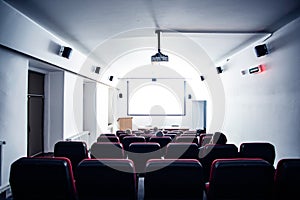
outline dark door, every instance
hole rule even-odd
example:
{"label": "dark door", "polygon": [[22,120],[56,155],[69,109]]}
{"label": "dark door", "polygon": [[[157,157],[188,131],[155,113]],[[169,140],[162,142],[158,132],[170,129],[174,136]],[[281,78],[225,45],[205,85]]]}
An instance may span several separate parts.
{"label": "dark door", "polygon": [[28,76],[28,138],[27,151],[28,156],[31,156],[36,155],[43,152],[44,147],[43,143],[44,117],[44,74],[39,73],[35,72],[29,71]]}

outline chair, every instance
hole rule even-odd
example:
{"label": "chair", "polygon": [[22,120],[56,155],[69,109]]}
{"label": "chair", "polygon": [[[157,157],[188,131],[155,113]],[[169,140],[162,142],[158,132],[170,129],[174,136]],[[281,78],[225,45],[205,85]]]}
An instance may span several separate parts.
{"label": "chair", "polygon": [[184,133],[180,136],[186,136],[193,137],[197,137],[196,133]]}
{"label": "chair", "polygon": [[199,153],[198,147],[196,144],[192,143],[169,143],[167,146],[166,151],[165,158],[170,159],[197,159],[198,157],[198,151]]}
{"label": "chair", "polygon": [[125,137],[124,137],[122,141],[123,147],[125,151],[129,151],[129,145],[134,142],[146,142],[145,137],[141,136],[127,136]]}
{"label": "chair", "polygon": [[118,137],[116,136],[100,136],[97,138],[97,142],[110,142],[119,143],[120,142]]}
{"label": "chair", "polygon": [[236,158],[238,155],[238,148],[233,144],[223,144],[225,145],[217,144],[209,144],[202,147],[200,147],[199,150],[199,159],[203,167],[204,179],[205,183],[206,182],[208,181],[211,167],[211,165],[215,159],[228,158]]}
{"label": "chair", "polygon": [[105,136],[116,136],[116,134],[110,133],[102,133],[101,132],[100,137]]}
{"label": "chair", "polygon": [[275,156],[275,148],[273,144],[265,142],[252,142],[248,143],[241,143],[239,153],[241,158],[260,158],[264,159],[273,165],[274,164]]}
{"label": "chair", "polygon": [[164,136],[167,136],[171,137],[172,140],[176,139],[177,134],[176,136],[176,134],[166,133],[168,134],[164,134]]}
{"label": "chair", "polygon": [[132,130],[132,134],[134,134],[138,136],[141,136],[139,135],[144,134],[144,132],[142,131],[136,130]]}
{"label": "chair", "polygon": [[158,137],[154,136],[150,138],[149,142],[154,142],[159,143],[161,148],[162,148],[164,147],[172,141],[171,137],[167,136]]}
{"label": "chair", "polygon": [[78,192],[79,199],[88,200],[108,199],[131,200],[137,199],[137,182],[136,180],[134,163],[130,160],[126,159],[85,159],[78,165],[77,170],[78,177],[76,181],[76,185]]}
{"label": "chair", "polygon": [[179,136],[183,134],[183,132],[181,131],[175,130],[171,130],[173,131],[169,131],[168,134],[176,134],[174,135]]}
{"label": "chair", "polygon": [[162,154],[161,152],[159,143],[150,142],[148,143],[136,143],[136,142],[130,144],[129,149],[128,158],[132,160],[134,163],[138,175],[143,176],[145,171],[146,162],[150,159],[157,158],[161,158]]}
{"label": "chair", "polygon": [[146,142],[149,142],[151,140],[149,139],[155,135],[151,133],[147,134],[143,134],[139,135],[145,137]]}
{"label": "chair", "polygon": [[212,136],[210,135],[205,135],[202,139],[199,146],[202,147],[210,143]]}
{"label": "chair", "polygon": [[233,159],[217,159],[212,163],[210,176],[209,180],[209,184],[207,184],[207,195],[209,200],[228,199],[234,200],[247,199],[262,199],[266,200],[268,199],[272,199],[273,179],[274,175],[274,167],[268,162],[262,159],[248,158],[237,158]]}
{"label": "chair", "polygon": [[50,157],[22,157],[12,163],[10,170],[10,176],[9,181],[12,192],[12,196],[14,200],[42,200],[40,199],[49,200],[55,199],[62,200],[76,200],[77,198],[76,188],[74,183],[74,179],[73,175],[71,162],[68,158]]}
{"label": "chair", "polygon": [[121,130],[117,130],[116,132],[116,136],[119,137],[121,134],[125,134],[125,131]]}
{"label": "chair", "polygon": [[186,143],[193,143],[197,144],[198,147],[199,143],[199,138],[196,136],[186,136],[180,135],[182,136],[178,136],[176,139],[176,142],[179,143],[181,142]]}
{"label": "chair", "polygon": [[[54,147],[54,156],[57,157],[65,157],[69,158],[72,164],[73,169],[76,169],[77,166],[79,162],[80,162],[84,159],[89,158],[87,147],[86,143],[82,141],[60,141],[56,143]],[[74,172],[75,180],[76,178],[76,172]]]}
{"label": "chair", "polygon": [[123,133],[125,134],[120,134],[118,137],[121,144],[123,142],[123,138],[129,136],[137,136],[134,134],[129,134]]}
{"label": "chair", "polygon": [[[204,146],[204,145],[209,143],[210,140],[213,135],[214,134],[208,133],[201,133],[199,136],[199,142],[200,146]],[[206,140],[207,141],[203,141],[203,138],[206,136],[208,136]]]}
{"label": "chair", "polygon": [[202,167],[199,161],[192,159],[152,159],[147,162],[146,167],[146,172],[144,180],[144,200],[153,199],[187,199],[185,200],[194,199],[203,199],[204,184],[203,179]]}
{"label": "chair", "polygon": [[197,133],[196,130],[187,130],[189,131],[185,131],[184,130],[183,135],[188,135],[186,134],[196,136]]}
{"label": "chair", "polygon": [[300,158],[284,158],[286,159],[281,159],[277,164],[275,172],[274,183],[275,183],[274,198],[279,200],[282,199],[294,199],[291,197],[299,197],[300,179]]}
{"label": "chair", "polygon": [[93,143],[91,147],[91,158],[120,158],[118,159],[124,158],[124,152],[123,147],[121,143],[102,142],[96,142],[98,143]]}

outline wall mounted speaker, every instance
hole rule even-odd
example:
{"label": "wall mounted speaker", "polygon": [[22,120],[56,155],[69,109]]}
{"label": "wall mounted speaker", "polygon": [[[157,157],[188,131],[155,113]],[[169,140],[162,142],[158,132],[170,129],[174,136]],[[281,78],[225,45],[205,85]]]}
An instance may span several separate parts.
{"label": "wall mounted speaker", "polygon": [[223,72],[223,69],[219,66],[220,67],[216,67],[217,73],[219,74]]}
{"label": "wall mounted speaker", "polygon": [[70,56],[72,51],[72,48],[63,46],[61,46],[59,53],[60,56],[64,57],[69,59]]}
{"label": "wall mounted speaker", "polygon": [[123,98],[123,97],[122,93],[119,93],[119,98]]}
{"label": "wall mounted speaker", "polygon": [[97,74],[101,73],[100,72],[101,67],[95,67],[95,73]]}
{"label": "wall mounted speaker", "polygon": [[113,76],[109,76],[109,81],[113,81]]}
{"label": "wall mounted speaker", "polygon": [[265,55],[269,53],[268,49],[266,44],[262,44],[262,45],[255,46],[255,50],[257,57],[260,57]]}
{"label": "wall mounted speaker", "polygon": [[188,99],[192,99],[192,95],[190,93],[188,96]]}
{"label": "wall mounted speaker", "polygon": [[205,80],[204,76],[201,75],[200,77],[201,81],[204,81]]}

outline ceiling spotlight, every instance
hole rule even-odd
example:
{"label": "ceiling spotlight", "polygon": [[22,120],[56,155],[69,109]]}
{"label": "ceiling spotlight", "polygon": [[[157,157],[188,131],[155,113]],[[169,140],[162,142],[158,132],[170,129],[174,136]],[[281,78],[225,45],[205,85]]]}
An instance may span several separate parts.
{"label": "ceiling spotlight", "polygon": [[156,31],[156,32],[158,36],[158,53],[154,54],[156,55],[151,56],[151,62],[164,62],[162,61],[167,62],[168,60],[168,56],[161,53],[160,48],[160,31]]}

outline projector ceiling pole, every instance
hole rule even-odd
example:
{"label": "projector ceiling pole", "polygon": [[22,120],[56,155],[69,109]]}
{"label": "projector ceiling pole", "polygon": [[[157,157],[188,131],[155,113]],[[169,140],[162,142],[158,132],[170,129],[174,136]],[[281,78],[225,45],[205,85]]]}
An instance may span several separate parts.
{"label": "projector ceiling pole", "polygon": [[156,32],[158,36],[158,51],[160,54],[160,31],[159,30],[157,31]]}

